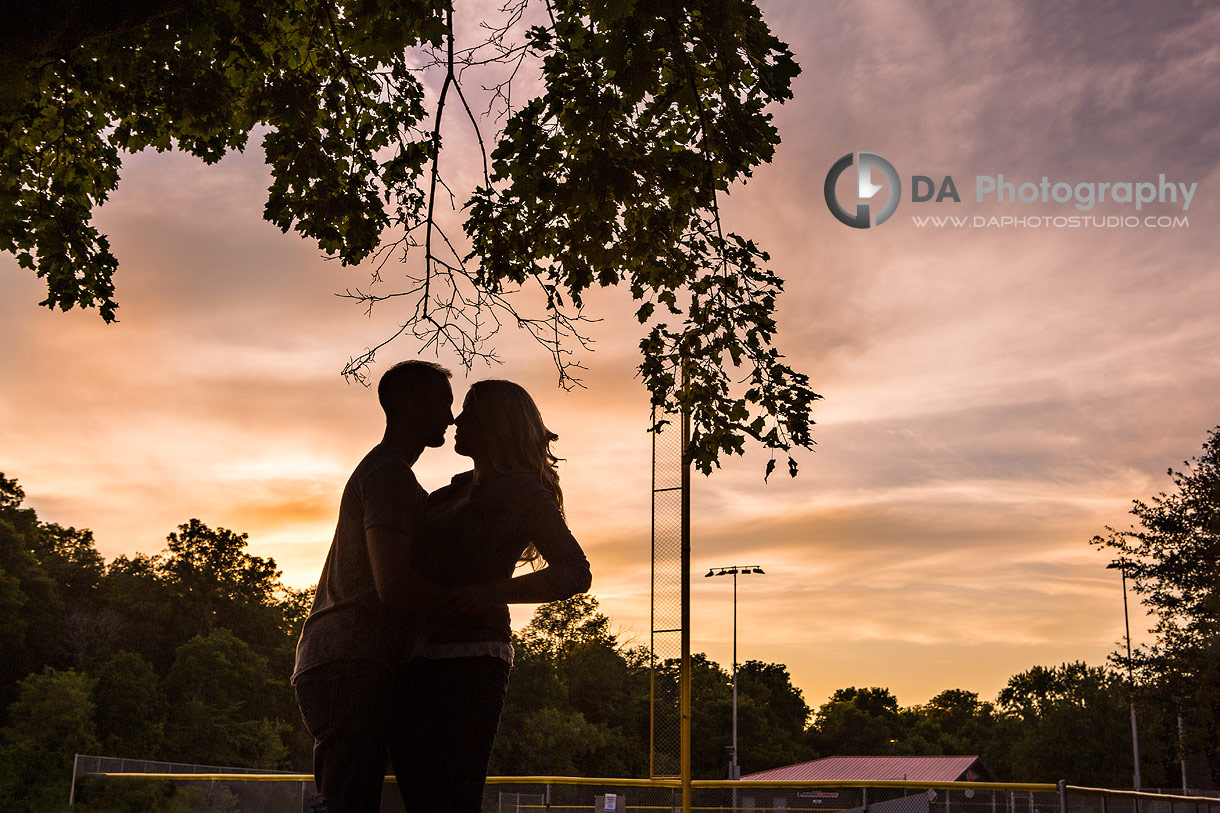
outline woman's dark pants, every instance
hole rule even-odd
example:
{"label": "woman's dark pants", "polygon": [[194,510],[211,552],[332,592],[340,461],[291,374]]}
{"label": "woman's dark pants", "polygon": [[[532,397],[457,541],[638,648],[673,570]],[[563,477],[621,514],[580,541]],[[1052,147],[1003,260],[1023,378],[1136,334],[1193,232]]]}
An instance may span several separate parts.
{"label": "woman's dark pants", "polygon": [[487,769],[506,694],[510,665],[496,657],[464,657],[440,659],[412,659],[399,671],[394,690],[398,714],[389,733],[390,753],[407,813],[480,813]]}

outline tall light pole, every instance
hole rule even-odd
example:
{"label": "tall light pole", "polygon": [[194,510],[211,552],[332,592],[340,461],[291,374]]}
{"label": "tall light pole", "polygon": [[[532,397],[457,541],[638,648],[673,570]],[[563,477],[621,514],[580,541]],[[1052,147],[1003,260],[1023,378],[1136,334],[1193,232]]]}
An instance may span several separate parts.
{"label": "tall light pole", "polygon": [[738,753],[737,727],[738,713],[737,677],[738,666],[737,659],[737,577],[739,573],[743,575],[754,574],[763,575],[764,571],[758,565],[744,566],[734,566],[711,568],[705,577],[732,575],[733,579],[733,660],[732,683],[732,737],[730,751],[729,779],[735,780],[740,778],[740,769],[737,761]]}
{"label": "tall light pole", "polygon": [[1134,693],[1133,664],[1127,599],[1126,574],[1127,562],[1123,560],[1118,560],[1107,565],[1107,569],[1118,569],[1122,576],[1122,582],[1124,617],[1126,636],[1126,645],[1128,657],[1128,665],[1130,709],[1134,770],[1134,787],[1137,791],[1141,789],[1140,764]]}

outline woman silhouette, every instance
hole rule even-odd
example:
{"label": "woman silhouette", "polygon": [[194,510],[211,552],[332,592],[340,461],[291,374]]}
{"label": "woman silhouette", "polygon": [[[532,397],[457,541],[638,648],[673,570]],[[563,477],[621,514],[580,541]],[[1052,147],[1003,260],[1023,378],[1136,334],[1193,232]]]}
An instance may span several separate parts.
{"label": "woman silhouette", "polygon": [[[552,442],[558,438],[544,424],[532,397],[518,384],[502,380],[484,380],[471,385],[455,424],[455,451],[472,459],[474,470],[454,477],[453,482],[430,495],[431,533],[419,565],[423,575],[452,591],[448,606],[428,620],[426,641],[404,665],[402,690],[414,692],[416,717],[407,728],[416,744],[405,760],[410,776],[400,789],[410,813],[476,813],[480,810],[486,772],[504,700],[513,656],[508,603],[549,603],[587,590],[591,580],[588,560],[566,525]],[[518,563],[532,562],[533,571],[513,578]]]}

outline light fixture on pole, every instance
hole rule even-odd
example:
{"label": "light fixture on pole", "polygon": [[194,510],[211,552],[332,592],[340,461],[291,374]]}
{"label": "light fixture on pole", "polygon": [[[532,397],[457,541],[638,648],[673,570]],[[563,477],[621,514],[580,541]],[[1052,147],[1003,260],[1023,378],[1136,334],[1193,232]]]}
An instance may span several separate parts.
{"label": "light fixture on pole", "polygon": [[730,575],[733,577],[733,661],[732,684],[732,739],[729,748],[730,754],[729,779],[735,780],[740,778],[740,771],[738,763],[737,732],[738,709],[737,678],[737,575],[744,575],[755,574],[764,575],[763,569],[758,565],[742,566],[735,565],[726,567],[712,568],[705,574],[705,578]]}
{"label": "light fixture on pole", "polygon": [[1141,787],[1140,764],[1138,738],[1134,694],[1133,664],[1127,600],[1126,574],[1129,563],[1123,560],[1118,560],[1106,565],[1107,569],[1118,569],[1122,576],[1122,585],[1125,629],[1126,633],[1127,662],[1129,682],[1130,714],[1131,722],[1134,774],[1134,789],[1138,791]]}

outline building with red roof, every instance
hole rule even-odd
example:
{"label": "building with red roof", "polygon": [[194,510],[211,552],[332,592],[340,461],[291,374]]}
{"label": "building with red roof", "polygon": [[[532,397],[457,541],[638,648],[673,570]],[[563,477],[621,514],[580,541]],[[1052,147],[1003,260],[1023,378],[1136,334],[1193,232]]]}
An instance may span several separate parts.
{"label": "building with red roof", "polygon": [[[947,787],[957,782],[990,782],[996,779],[977,756],[834,756],[745,775],[741,780],[758,782],[760,787],[734,789],[732,810],[819,810],[832,813],[968,813],[976,791],[971,788],[954,791]],[[932,783],[943,786],[938,788],[870,787],[865,783],[890,781]],[[849,786],[819,785],[812,787],[768,787],[764,783],[770,781],[825,783],[841,782],[854,783]],[[985,811],[995,813],[994,793],[986,800]]]}
{"label": "building with red roof", "polygon": [[977,781],[996,781],[978,756],[833,756],[742,776],[741,780],[794,781],[874,781],[889,780],[938,782]]}

